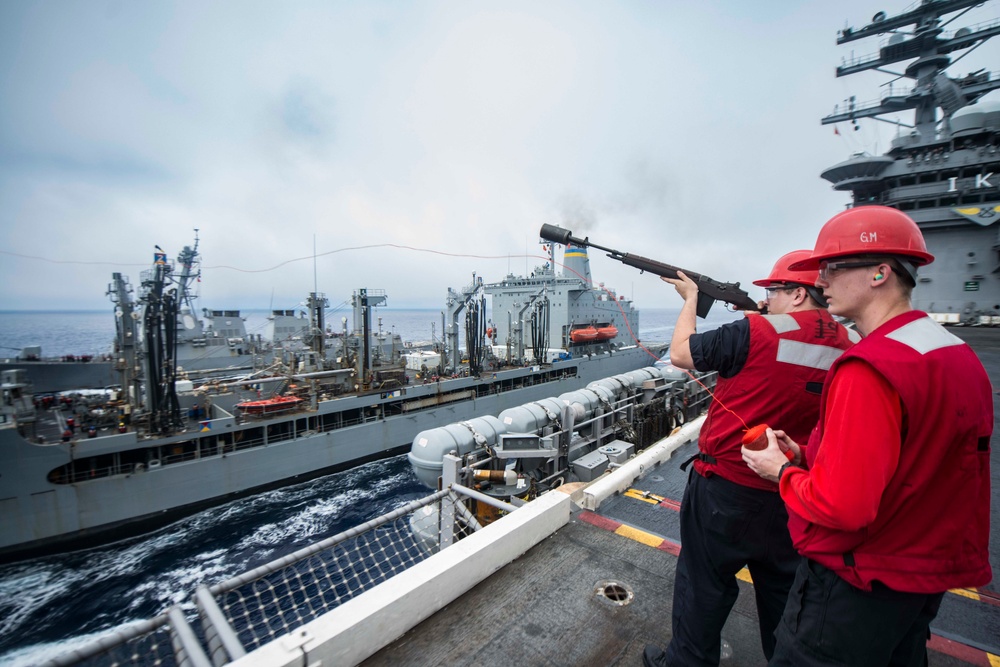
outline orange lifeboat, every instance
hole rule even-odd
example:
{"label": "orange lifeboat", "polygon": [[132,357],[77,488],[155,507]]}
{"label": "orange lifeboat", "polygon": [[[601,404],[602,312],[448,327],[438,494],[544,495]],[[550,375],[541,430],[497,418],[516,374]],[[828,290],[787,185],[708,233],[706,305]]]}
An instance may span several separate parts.
{"label": "orange lifeboat", "polygon": [[583,343],[592,342],[598,339],[599,334],[597,329],[591,326],[575,329],[570,332],[570,340],[574,343]]}
{"label": "orange lifeboat", "polygon": [[614,338],[618,335],[618,329],[612,325],[597,328],[598,336],[598,340],[610,340]]}
{"label": "orange lifeboat", "polygon": [[249,414],[267,414],[292,409],[302,402],[302,399],[294,396],[277,396],[271,398],[238,403],[235,407]]}

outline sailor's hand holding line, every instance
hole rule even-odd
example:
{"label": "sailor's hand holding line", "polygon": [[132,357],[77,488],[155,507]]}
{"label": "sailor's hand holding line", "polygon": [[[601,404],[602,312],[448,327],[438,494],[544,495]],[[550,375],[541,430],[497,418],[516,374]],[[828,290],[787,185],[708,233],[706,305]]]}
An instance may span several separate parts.
{"label": "sailor's hand holding line", "polygon": [[788,437],[784,431],[767,428],[766,433],[768,444],[767,448],[755,451],[743,446],[741,451],[742,457],[750,469],[764,479],[773,482],[778,482],[780,473],[784,465],[790,463],[795,466],[801,466],[803,457],[800,446]]}

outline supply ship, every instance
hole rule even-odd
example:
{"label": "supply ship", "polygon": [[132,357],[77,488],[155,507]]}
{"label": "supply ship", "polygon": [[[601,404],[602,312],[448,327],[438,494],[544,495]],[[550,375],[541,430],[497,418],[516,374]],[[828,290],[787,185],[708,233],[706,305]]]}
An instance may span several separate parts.
{"label": "supply ship", "polygon": [[[864,118],[893,123],[898,131],[885,155],[857,154],[821,173],[836,189],[851,193],[853,206],[876,204],[898,208],[916,220],[936,261],[921,269],[912,304],[945,324],[1000,324],[1000,192],[1000,102],[979,100],[1000,86],[1000,72],[981,69],[958,76],[949,76],[947,70],[973,49],[1000,33],[1000,19],[947,32],[944,28],[962,15],[954,15],[984,3],[973,0],[952,1],[924,0],[892,18],[878,11],[870,23],[858,29],[847,27],[837,35],[838,45],[879,37],[878,51],[847,59],[835,70],[838,77],[874,70],[893,77],[878,100],[863,103],[852,97],[823,119],[822,124],[833,124],[838,132],[852,132]],[[885,117],[913,111],[910,123]],[[893,73],[892,66],[903,66],[902,73]],[[910,80],[910,85],[900,85],[899,79]]]}
{"label": "supply ship", "polygon": [[[35,402],[29,376],[21,367],[3,370],[4,407],[0,438],[4,474],[0,477],[0,557],[8,559],[102,542],[121,535],[142,531],[210,505],[405,452],[417,432],[550,396],[557,385],[562,391],[647,365],[663,352],[637,345],[638,314],[630,300],[592,285],[586,248],[566,248],[563,271],[556,273],[556,246],[547,245],[547,261],[528,276],[509,275],[493,284],[474,275],[467,287],[448,291],[443,317],[444,341],[434,349],[405,353],[400,338],[372,331],[371,309],[386,302],[385,292],[361,289],[354,292],[354,328],[328,333],[323,318],[326,301],[322,294],[309,294],[310,316],[300,329],[288,312],[281,315],[304,334],[265,349],[239,335],[207,335],[194,316],[186,287],[194,276],[194,248],[186,248],[175,265],[158,251],[153,267],[144,274],[138,301],[133,301],[125,277],[115,274],[111,290],[118,324],[114,363],[121,379],[111,392],[53,394]],[[214,359],[255,355],[258,361],[242,373],[207,379],[180,367],[178,349],[223,349]]]}

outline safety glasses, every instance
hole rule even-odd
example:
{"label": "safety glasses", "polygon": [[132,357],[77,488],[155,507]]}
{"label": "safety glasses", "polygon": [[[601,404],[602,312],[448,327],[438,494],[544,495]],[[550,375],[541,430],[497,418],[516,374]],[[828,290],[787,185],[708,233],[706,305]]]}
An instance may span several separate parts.
{"label": "safety glasses", "polygon": [[831,277],[844,270],[877,266],[883,263],[882,261],[846,261],[833,263],[821,262],[819,269],[819,278],[827,282]]}

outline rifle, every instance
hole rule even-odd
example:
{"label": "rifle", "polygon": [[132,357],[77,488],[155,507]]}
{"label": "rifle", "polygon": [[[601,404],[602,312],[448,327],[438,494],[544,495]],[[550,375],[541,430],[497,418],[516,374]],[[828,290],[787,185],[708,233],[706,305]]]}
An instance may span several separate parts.
{"label": "rifle", "polygon": [[680,270],[698,284],[699,292],[696,312],[698,317],[705,318],[716,300],[731,304],[741,310],[758,310],[757,305],[744,290],[739,289],[741,284],[720,282],[698,273],[629,253],[625,253],[590,242],[588,237],[582,239],[572,236],[572,232],[554,225],[543,224],[540,233],[542,239],[559,244],[583,247],[590,246],[607,252],[609,257],[620,261],[626,265],[664,277],[676,279]]}

